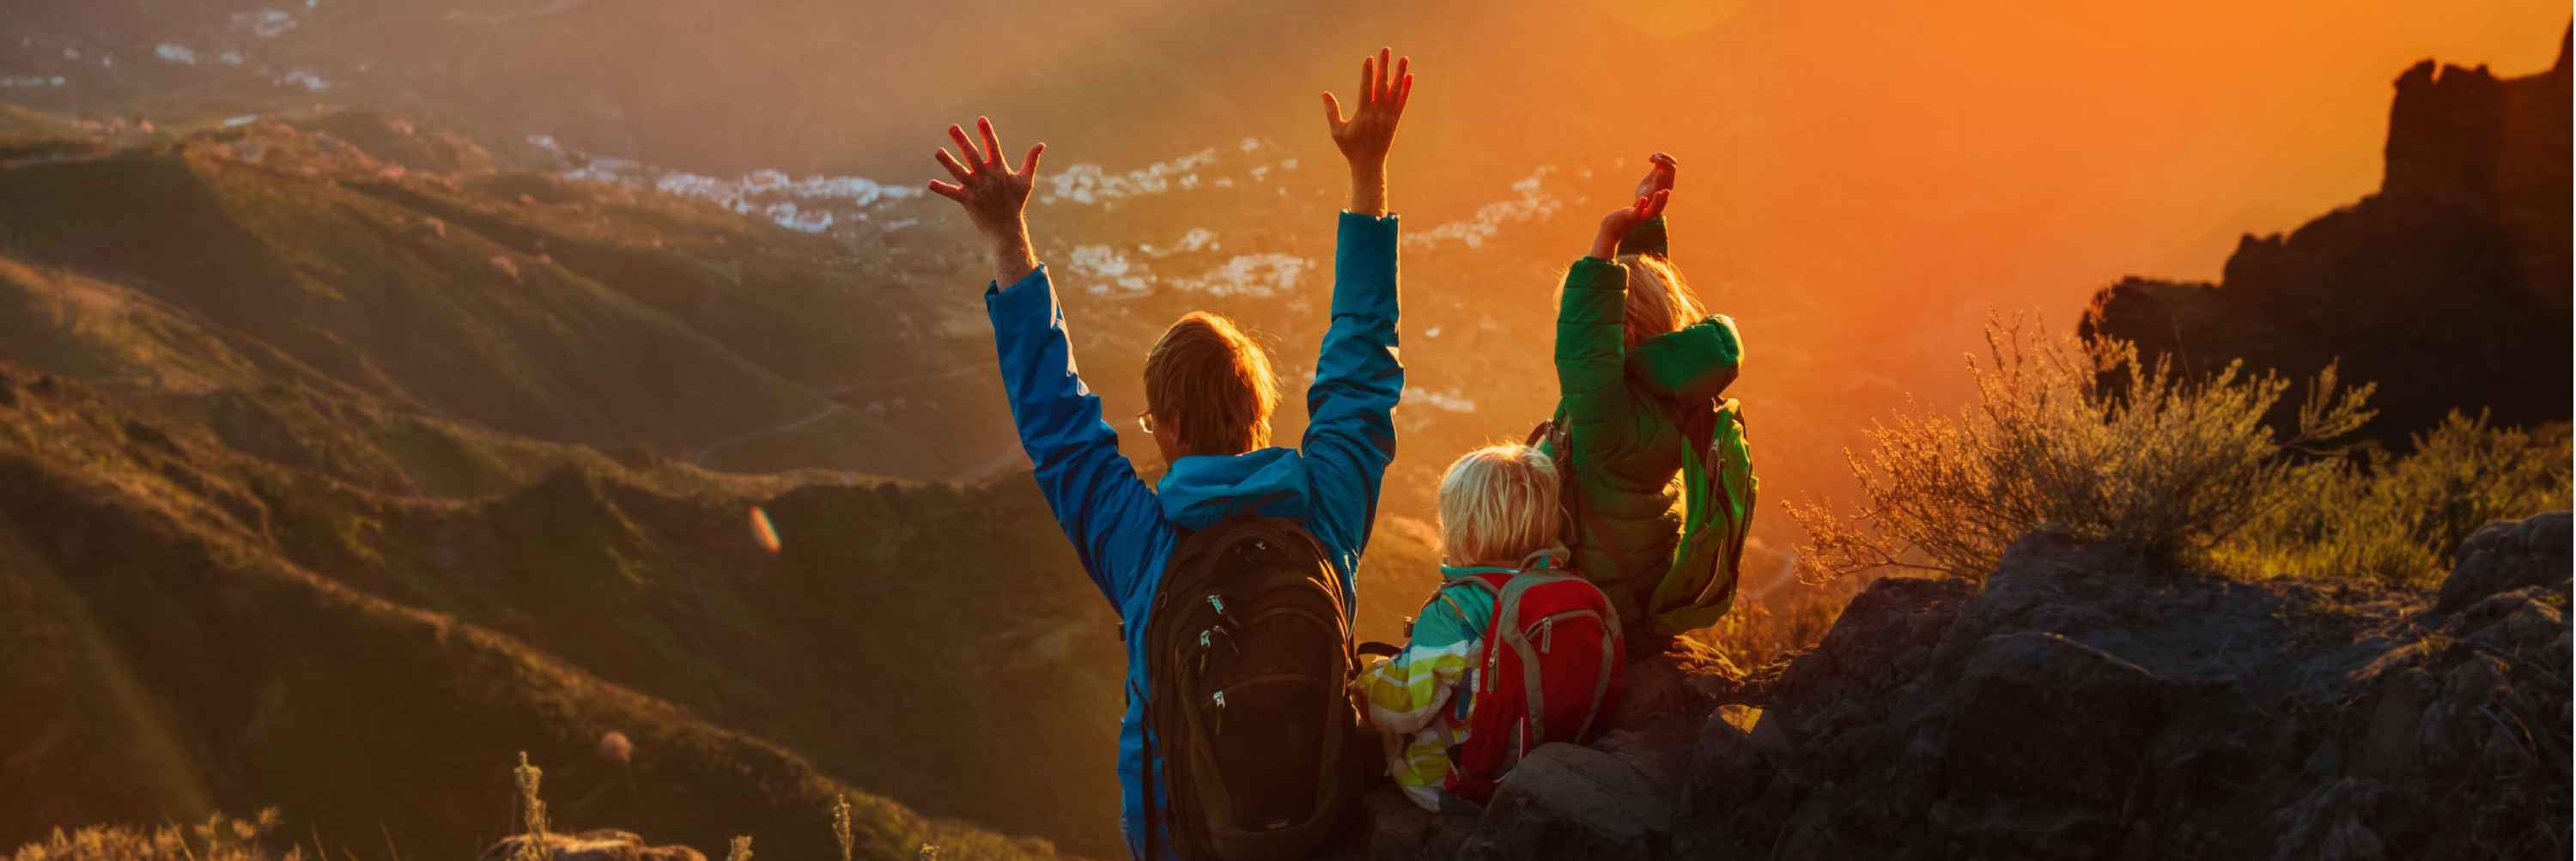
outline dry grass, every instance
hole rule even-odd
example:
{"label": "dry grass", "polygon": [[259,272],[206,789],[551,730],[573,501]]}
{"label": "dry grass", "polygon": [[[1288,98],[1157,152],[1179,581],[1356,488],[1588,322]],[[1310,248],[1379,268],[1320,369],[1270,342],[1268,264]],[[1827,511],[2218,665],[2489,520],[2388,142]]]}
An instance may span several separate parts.
{"label": "dry grass", "polygon": [[236,819],[217,814],[204,822],[184,827],[174,824],[146,827],[93,825],[68,833],[56,828],[49,838],[23,845],[7,858],[11,861],[274,861],[301,861],[304,857],[302,846],[290,847],[281,856],[268,844],[282,820],[277,809],[264,809],[250,819]]}
{"label": "dry grass", "polygon": [[521,751],[513,774],[525,835],[511,861],[553,861],[554,848],[548,837],[549,826],[546,805],[540,795],[543,771],[531,764],[525,751]]}
{"label": "dry grass", "polygon": [[1796,562],[1789,554],[1768,548],[1758,540],[1748,546],[1742,564],[1741,590],[1729,612],[1712,626],[1687,633],[1688,637],[1718,649],[1740,668],[1750,670],[1815,645],[1832,626],[1850,600],[1877,578],[1875,574],[1846,577],[1822,583],[1804,581],[1795,576]]}
{"label": "dry grass", "polygon": [[1873,573],[1822,583],[1790,583],[1762,601],[1739,602],[1713,626],[1686,634],[1690,637],[1717,648],[1739,667],[1750,670],[1815,645],[1829,631],[1851,599],[1877,578]]}
{"label": "dry grass", "polygon": [[1955,417],[1915,411],[1869,429],[1870,451],[1846,456],[1863,493],[1859,507],[1844,515],[1817,504],[1786,506],[1810,538],[1800,560],[1800,578],[1821,584],[1862,572],[1911,567],[1980,580],[2012,542],[2034,530],[2055,530],[2086,540],[2119,540],[2159,558],[2241,576],[2356,576],[2421,583],[2437,575],[2460,540],[2485,521],[2568,506],[2567,444],[2564,431],[2500,431],[2458,417],[2419,441],[2419,453],[2407,457],[2365,456],[2332,447],[2368,422],[2370,386],[2342,387],[2331,365],[2312,381],[2287,433],[2266,422],[2293,386],[2275,373],[2249,373],[2238,363],[2203,379],[2178,375],[2164,362],[2144,363],[2130,344],[2032,336],[2016,321],[1989,324],[1985,360],[1970,363],[1979,399]]}
{"label": "dry grass", "polygon": [[2262,514],[2244,532],[2246,539],[2222,549],[2218,559],[2221,569],[2259,576],[2354,576],[2399,585],[2436,585],[2460,544],[2482,524],[2571,507],[2570,439],[2566,425],[2529,430],[2496,428],[2454,412],[2441,426],[2414,438],[2414,453],[2399,458],[2376,453],[2363,458],[2338,459],[2299,474],[2292,494],[2301,504],[2280,506]]}

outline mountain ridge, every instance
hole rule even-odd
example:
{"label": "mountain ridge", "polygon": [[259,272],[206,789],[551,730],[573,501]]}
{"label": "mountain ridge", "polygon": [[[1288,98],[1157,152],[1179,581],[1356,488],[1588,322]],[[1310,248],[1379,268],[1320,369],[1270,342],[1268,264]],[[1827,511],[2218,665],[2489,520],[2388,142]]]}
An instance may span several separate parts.
{"label": "mountain ridge", "polygon": [[[11,797],[37,802],[8,812],[9,830],[33,838],[40,828],[121,808],[143,815],[166,803],[287,804],[308,821],[355,839],[363,822],[382,821],[404,846],[472,853],[510,821],[506,749],[533,749],[539,761],[597,772],[590,750],[610,727],[671,755],[637,757],[628,805],[705,843],[744,827],[769,836],[772,845],[828,846],[820,828],[807,838],[792,829],[817,818],[835,792],[857,798],[873,857],[908,858],[921,842],[947,843],[1018,855],[1052,855],[1044,841],[1006,841],[977,830],[926,820],[893,803],[851,791],[776,744],[716,727],[667,702],[617,686],[539,653],[516,638],[442,614],[405,607],[285,560],[262,532],[276,529],[254,467],[240,476],[196,466],[225,460],[203,432],[125,419],[96,392],[56,378],[0,366],[0,472],[7,476],[0,540],[14,561],[0,581],[19,632],[86,642],[10,652],[13,701],[36,705],[7,719],[10,737],[56,740],[18,753],[6,771]],[[129,726],[133,733],[63,735],[80,724]],[[71,774],[143,776],[140,791],[123,780],[70,779]],[[758,800],[754,805],[706,803],[724,796]],[[122,746],[128,737],[155,743],[136,753]],[[76,681],[105,676],[103,689]],[[68,618],[68,629],[38,622]]]}
{"label": "mountain ridge", "polygon": [[2185,373],[2212,374],[2231,360],[2301,378],[2337,361],[2344,380],[2376,383],[2378,416],[2363,435],[2383,447],[2402,450],[2451,411],[2488,412],[2500,425],[2521,426],[2568,420],[2569,305],[2571,82],[2566,34],[2556,63],[2546,70],[2514,79],[2425,59],[2395,79],[2381,189],[2359,201],[2313,219],[2287,235],[2243,236],[2217,285],[2130,278],[2096,293],[2078,328],[2081,335],[2133,341],[2148,359],[2170,359]]}

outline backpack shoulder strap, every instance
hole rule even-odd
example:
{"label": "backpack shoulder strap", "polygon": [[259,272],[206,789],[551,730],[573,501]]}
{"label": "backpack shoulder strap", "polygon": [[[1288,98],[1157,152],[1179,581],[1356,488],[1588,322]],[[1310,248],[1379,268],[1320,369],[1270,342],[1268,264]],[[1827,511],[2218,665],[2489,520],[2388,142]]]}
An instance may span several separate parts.
{"label": "backpack shoulder strap", "polygon": [[1423,609],[1427,610],[1435,603],[1445,604],[1463,620],[1468,615],[1464,607],[1451,593],[1454,588],[1473,585],[1499,597],[1500,588],[1495,581],[1487,578],[1504,578],[1510,575],[1496,572],[1475,574],[1444,582],[1435,589],[1431,597],[1424,602]]}
{"label": "backpack shoulder strap", "polygon": [[[1466,617],[1465,607],[1454,597],[1450,593],[1449,589],[1445,586],[1434,592],[1432,600],[1447,605],[1451,611],[1462,619]],[[1426,602],[1424,609],[1428,610],[1430,603]]]}

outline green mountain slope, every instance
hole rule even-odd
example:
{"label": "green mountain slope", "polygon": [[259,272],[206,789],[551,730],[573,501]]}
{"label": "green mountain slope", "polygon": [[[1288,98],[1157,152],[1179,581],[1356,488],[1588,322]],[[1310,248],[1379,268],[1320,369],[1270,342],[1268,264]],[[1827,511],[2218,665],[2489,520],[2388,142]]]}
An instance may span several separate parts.
{"label": "green mountain slope", "polygon": [[[504,778],[516,749],[547,765],[559,822],[650,822],[667,837],[711,848],[727,834],[747,833],[791,856],[821,857],[829,843],[822,812],[832,795],[854,792],[784,746],[720,726],[688,709],[575,668],[504,632],[398,602],[302,566],[285,548],[320,522],[285,471],[229,453],[206,431],[136,420],[87,387],[12,369],[0,371],[0,596],[10,646],[0,656],[10,709],[0,712],[0,734],[13,740],[0,791],[15,800],[0,817],[0,835],[28,839],[55,822],[189,818],[214,808],[276,803],[340,841],[359,842],[373,829],[416,854],[469,855],[507,830],[512,804]],[[967,826],[929,821],[877,796],[857,796],[869,857],[908,859],[923,841],[996,856],[1052,854],[1043,843],[1005,840]],[[632,765],[618,766],[590,753],[603,733],[615,730],[634,740]]]}
{"label": "green mountain slope", "polygon": [[[27,694],[62,701],[12,724],[5,788],[79,785],[49,803],[0,812],[0,846],[81,821],[182,819],[273,804],[329,833],[363,837],[381,821],[405,851],[469,852],[507,828],[506,766],[520,747],[536,751],[564,826],[616,825],[712,850],[733,830],[803,856],[825,832],[791,833],[807,797],[774,784],[835,780],[905,807],[1102,856],[1118,852],[1111,746],[1120,700],[1116,627],[1031,485],[1001,404],[974,285],[982,263],[933,235],[805,236],[702,202],[549,176],[483,171],[510,158],[377,114],[326,113],[93,151],[0,160],[0,356],[32,412],[0,417],[25,485],[0,516],[0,563],[25,611],[0,623],[31,645],[9,656]],[[1393,513],[1382,519],[1362,580],[1362,637],[1394,640],[1437,573],[1427,528]],[[1132,398],[1143,342],[1185,294],[1126,306],[1084,295],[1086,368],[1114,398]],[[391,618],[474,633],[494,657],[335,648],[393,635],[343,632]],[[658,708],[614,710],[518,677],[543,671]],[[285,638],[214,664],[195,658],[239,627]],[[588,751],[610,729],[636,740],[636,775],[605,766]],[[1302,296],[1231,297],[1259,317],[1317,317]],[[730,758],[776,755],[795,764],[717,781]],[[758,505],[784,543],[774,554],[755,542],[748,515]],[[248,717],[273,698],[329,717]],[[371,726],[403,756],[350,751]],[[199,598],[203,578],[273,585]],[[965,487],[903,480],[986,477]]]}
{"label": "green mountain slope", "polygon": [[[945,477],[1008,443],[1006,432],[945,439],[896,431],[954,419],[969,401],[926,388],[905,394],[903,429],[872,403],[842,404],[831,392],[875,379],[926,374],[990,350],[943,334],[936,320],[854,338],[852,322],[912,319],[924,298],[867,286],[885,273],[854,261],[839,246],[701,205],[539,177],[482,173],[412,173],[329,132],[264,123],[101,156],[23,160],[0,171],[0,248],[29,266],[68,268],[164,303],[233,353],[273,352],[374,399],[530,436],[608,446],[640,445],[735,466],[833,465],[917,477]],[[457,148],[444,133],[376,130],[380,147]],[[337,114],[315,122],[347,131],[361,123]],[[45,363],[55,357],[27,349],[19,357]],[[482,162],[470,154],[447,157],[469,167]]]}

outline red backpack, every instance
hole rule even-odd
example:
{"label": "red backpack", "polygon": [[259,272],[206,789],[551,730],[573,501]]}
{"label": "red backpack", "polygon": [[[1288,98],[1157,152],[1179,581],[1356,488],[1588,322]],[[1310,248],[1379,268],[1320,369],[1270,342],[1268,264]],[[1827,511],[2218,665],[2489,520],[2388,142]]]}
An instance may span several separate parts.
{"label": "red backpack", "polygon": [[1481,805],[1490,799],[1497,781],[1527,753],[1545,742],[1585,742],[1618,697],[1625,647],[1616,613],[1598,587],[1570,570],[1537,566],[1516,573],[1482,573],[1465,578],[1496,596],[1494,617],[1483,638],[1466,738],[1452,753],[1452,768],[1444,784],[1448,792]]}

